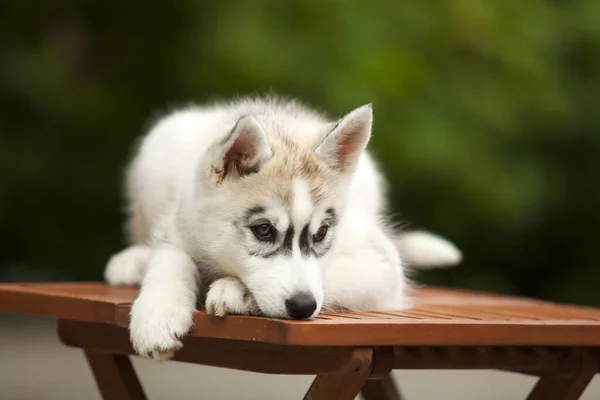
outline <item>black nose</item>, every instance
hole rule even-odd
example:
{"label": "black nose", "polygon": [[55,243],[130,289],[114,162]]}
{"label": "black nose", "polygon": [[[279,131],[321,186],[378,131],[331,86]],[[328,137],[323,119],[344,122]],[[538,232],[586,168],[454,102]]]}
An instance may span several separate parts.
{"label": "black nose", "polygon": [[299,293],[288,299],[285,303],[288,314],[292,319],[304,319],[310,317],[314,312],[317,306],[315,298],[309,293]]}

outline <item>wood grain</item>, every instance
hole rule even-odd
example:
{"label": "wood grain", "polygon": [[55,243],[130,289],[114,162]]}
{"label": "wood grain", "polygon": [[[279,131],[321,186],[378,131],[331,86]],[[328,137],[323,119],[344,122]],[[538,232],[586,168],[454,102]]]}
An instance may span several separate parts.
{"label": "wood grain", "polygon": [[[600,346],[600,310],[520,298],[431,288],[419,288],[414,291],[415,307],[401,312],[323,313],[313,321],[294,321],[240,316],[214,317],[197,310],[194,315],[195,326],[189,336],[303,346]],[[97,283],[77,284],[0,284],[0,311],[32,314],[85,322],[94,322],[127,327],[130,307],[137,294],[137,289],[116,288]]]}

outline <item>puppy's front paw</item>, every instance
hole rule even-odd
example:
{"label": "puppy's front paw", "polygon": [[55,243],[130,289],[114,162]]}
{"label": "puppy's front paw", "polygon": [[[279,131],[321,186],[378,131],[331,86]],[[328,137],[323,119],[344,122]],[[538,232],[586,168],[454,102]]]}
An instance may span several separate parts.
{"label": "puppy's front paw", "polygon": [[227,277],[215,281],[211,285],[208,291],[205,304],[207,313],[219,316],[223,316],[228,314],[247,315],[256,314],[256,308],[255,303],[251,295],[239,279],[232,277]]}
{"label": "puppy's front paw", "polygon": [[130,339],[136,353],[143,357],[150,358],[161,361],[170,359],[182,346],[181,338],[187,334],[193,325],[193,309],[189,309],[185,304],[174,304],[159,298],[153,301],[146,297],[140,297],[134,303],[131,310],[130,333]]}
{"label": "puppy's front paw", "polygon": [[105,280],[109,285],[120,286],[135,286],[140,285],[143,278],[146,272],[149,258],[151,253],[151,247],[140,245],[136,245],[128,248],[112,256],[108,262],[105,271]]}

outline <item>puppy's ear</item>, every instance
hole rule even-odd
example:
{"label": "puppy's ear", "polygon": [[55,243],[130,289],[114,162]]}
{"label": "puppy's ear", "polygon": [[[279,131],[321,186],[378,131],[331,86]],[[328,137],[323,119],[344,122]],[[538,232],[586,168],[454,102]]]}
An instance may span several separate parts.
{"label": "puppy's ear", "polygon": [[273,155],[263,129],[253,117],[249,116],[243,116],[236,124],[228,135],[219,142],[214,145],[209,151],[213,155],[209,173],[209,180],[213,183],[217,185],[221,183],[226,179],[235,179],[258,171],[262,163],[267,160]]}
{"label": "puppy's ear", "polygon": [[360,155],[364,150],[370,138],[373,118],[371,105],[367,104],[354,110],[339,120],[332,129],[327,131],[315,151],[317,156],[327,163],[330,167],[344,174],[355,172]]}

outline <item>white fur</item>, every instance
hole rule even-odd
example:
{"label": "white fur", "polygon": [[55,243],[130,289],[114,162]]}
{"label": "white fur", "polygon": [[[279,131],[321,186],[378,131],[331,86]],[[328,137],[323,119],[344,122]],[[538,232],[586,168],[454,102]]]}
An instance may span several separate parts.
{"label": "white fur", "polygon": [[149,246],[143,245],[134,245],[112,256],[109,260],[105,270],[105,280],[113,285],[126,286],[132,286],[139,285],[147,271],[148,263],[152,250]]}
{"label": "white fur", "polygon": [[189,331],[193,324],[193,312],[196,308],[196,299],[198,272],[195,264],[186,253],[170,245],[162,244],[155,247],[149,261],[149,265],[147,273],[143,279],[140,293],[132,306],[130,326],[130,330],[133,347],[138,354],[160,360],[172,357],[173,353],[182,346],[180,339]]}
{"label": "white fur", "polygon": [[249,296],[245,296],[245,288],[239,279],[232,277],[227,277],[216,280],[212,283],[207,295],[205,304],[206,310],[209,314],[213,314],[219,316],[223,316],[229,314],[246,314],[251,312],[253,305]]}
{"label": "white fur", "polygon": [[294,197],[292,205],[292,214],[295,218],[296,222],[300,223],[309,219],[313,210],[313,207],[310,196],[310,190],[305,180],[294,180],[292,183]]}
{"label": "white fur", "polygon": [[462,254],[458,248],[452,243],[441,237],[428,232],[420,231],[413,231],[409,232],[404,232],[397,237],[397,246],[405,262],[412,267],[420,268],[441,267],[459,264],[462,260]]}
{"label": "white fur", "polygon": [[[204,303],[207,312],[217,315],[259,313],[267,316],[287,318],[289,312],[287,302],[297,294],[304,293],[316,301],[313,317],[321,310],[400,310],[411,305],[405,294],[407,284],[398,248],[405,248],[410,262],[418,266],[429,263],[450,264],[458,259],[447,242],[422,235],[403,237],[390,235],[381,218],[384,206],[382,177],[365,149],[371,133],[372,111],[370,106],[361,106],[334,124],[298,105],[271,99],[249,99],[226,105],[190,108],[174,112],[158,122],[144,139],[127,173],[127,191],[130,214],[128,224],[132,246],[111,258],[104,275],[110,284],[129,285],[141,284],[140,294],[132,306],[130,328],[131,340],[137,353],[157,359],[169,358],[181,345],[180,338],[191,329],[199,293],[203,283],[208,287]],[[273,242],[259,240],[253,229],[267,220],[278,232]],[[322,242],[316,240],[320,226],[331,225]],[[331,216],[332,208],[337,214],[337,226]],[[303,167],[320,171],[303,173]]]}

